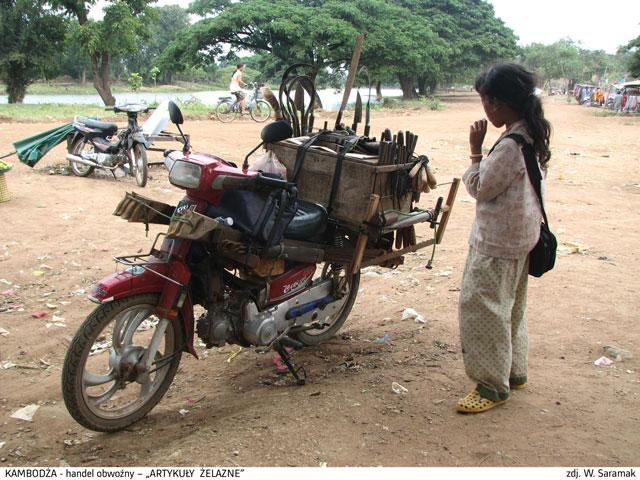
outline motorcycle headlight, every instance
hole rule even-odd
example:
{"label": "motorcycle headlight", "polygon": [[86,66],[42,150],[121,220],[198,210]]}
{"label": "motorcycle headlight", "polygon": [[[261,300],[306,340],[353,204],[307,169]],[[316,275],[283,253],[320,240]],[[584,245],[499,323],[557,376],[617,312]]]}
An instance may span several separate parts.
{"label": "motorcycle headlight", "polygon": [[201,174],[201,168],[199,165],[183,161],[176,161],[172,167],[169,176],[170,183],[176,186],[184,188],[193,189],[197,188],[200,184]]}

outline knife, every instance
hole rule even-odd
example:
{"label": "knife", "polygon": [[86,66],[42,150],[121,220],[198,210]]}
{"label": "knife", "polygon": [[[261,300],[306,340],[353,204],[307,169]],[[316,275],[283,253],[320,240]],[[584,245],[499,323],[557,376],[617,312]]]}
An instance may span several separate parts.
{"label": "knife", "polygon": [[357,126],[362,120],[362,101],[361,96],[359,91],[358,90],[357,94],[354,113],[354,118],[352,126],[352,131],[353,129],[354,133],[357,131]]}

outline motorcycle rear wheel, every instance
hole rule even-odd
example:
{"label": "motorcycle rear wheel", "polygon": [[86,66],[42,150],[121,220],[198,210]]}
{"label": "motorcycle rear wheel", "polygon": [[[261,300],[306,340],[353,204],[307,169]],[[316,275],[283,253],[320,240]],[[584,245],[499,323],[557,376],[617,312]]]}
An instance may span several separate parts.
{"label": "motorcycle rear wheel", "polygon": [[180,323],[156,317],[153,312],[159,300],[159,294],[140,294],[100,305],[88,316],[74,337],[66,354],[62,376],[62,388],[64,401],[69,412],[76,421],[85,427],[95,431],[110,432],[121,430],[143,418],[161,399],[169,387],[180,363],[183,344],[183,335]]}
{"label": "motorcycle rear wheel", "polygon": [[[312,329],[299,331],[291,334],[291,336],[307,346],[318,345],[332,338],[340,329],[348,318],[358,293],[360,278],[360,272],[357,272],[347,284],[348,291],[344,295],[345,300],[339,311],[331,317],[325,320],[329,325],[321,329]],[[331,267],[329,265],[325,265],[321,276],[326,276]],[[344,277],[345,273],[344,269],[340,269],[340,276]]]}
{"label": "motorcycle rear wheel", "polygon": [[[73,143],[69,149],[69,153],[81,157],[83,151],[90,153],[94,153],[94,148],[86,138],[80,137]],[[71,170],[73,174],[80,177],[84,177],[88,176],[93,172],[95,167],[72,161],[69,161]]]}
{"label": "motorcycle rear wheel", "polygon": [[137,185],[140,187],[145,187],[148,179],[148,167],[146,149],[142,144],[135,144],[129,151],[129,155],[131,166],[131,170],[136,180]]}

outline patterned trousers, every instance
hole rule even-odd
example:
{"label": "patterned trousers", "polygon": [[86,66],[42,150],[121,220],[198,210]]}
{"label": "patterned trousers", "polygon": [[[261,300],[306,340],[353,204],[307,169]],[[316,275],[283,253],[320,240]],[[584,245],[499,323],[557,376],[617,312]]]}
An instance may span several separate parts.
{"label": "patterned trousers", "polygon": [[459,306],[459,318],[461,342],[465,368],[467,375],[478,384],[477,388],[481,396],[496,401],[508,399],[511,384],[524,384],[527,380],[527,352],[528,348],[527,325],[525,315],[528,275],[528,255],[520,259],[510,259],[487,256],[470,247],[463,276]]}

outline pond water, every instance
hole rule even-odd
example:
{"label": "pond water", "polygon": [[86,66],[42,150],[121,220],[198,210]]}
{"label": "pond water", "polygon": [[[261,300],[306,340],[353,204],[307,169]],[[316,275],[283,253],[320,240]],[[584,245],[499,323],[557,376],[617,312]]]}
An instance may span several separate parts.
{"label": "pond water", "polygon": [[[164,93],[135,92],[115,93],[116,104],[145,102],[146,103],[161,102],[165,100],[173,100],[179,103],[197,100],[207,105],[215,106],[221,97],[230,97],[229,91],[216,91],[182,92],[181,93],[171,92]],[[82,94],[78,95],[66,94],[54,95],[25,95],[24,104],[44,104],[49,103],[68,104],[103,105],[98,94]],[[318,93],[325,110],[332,111],[338,110],[343,96],[342,91],[337,91],[333,89],[321,89]],[[398,89],[382,89],[383,97],[398,96],[402,95],[402,91]],[[364,103],[366,101],[369,89],[360,89]],[[356,90],[352,90],[350,97],[350,104],[356,101]],[[0,104],[7,104],[7,96],[3,94],[0,98]],[[372,104],[375,99],[375,92],[372,91]]]}

